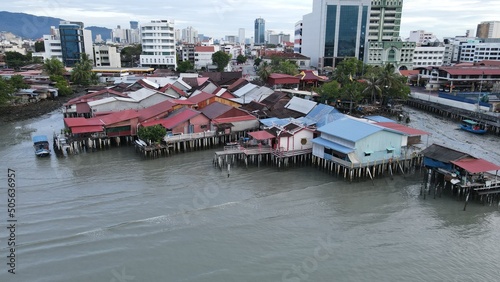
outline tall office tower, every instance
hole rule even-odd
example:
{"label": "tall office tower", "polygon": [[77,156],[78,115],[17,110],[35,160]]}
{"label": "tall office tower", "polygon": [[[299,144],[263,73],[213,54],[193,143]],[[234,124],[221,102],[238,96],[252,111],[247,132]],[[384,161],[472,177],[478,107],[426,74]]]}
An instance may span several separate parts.
{"label": "tall office tower", "polygon": [[89,59],[93,60],[92,37],[90,30],[84,30],[84,26],[82,22],[74,22],[62,21],[59,26],[59,33],[61,44],[62,61],[65,66],[72,67],[78,62],[79,62],[82,54],[87,52]]}
{"label": "tall office tower", "polygon": [[193,44],[198,42],[198,31],[191,26],[188,27],[182,30],[182,41],[185,43]]}
{"label": "tall office tower", "polygon": [[500,38],[500,21],[484,21],[486,22],[481,22],[477,27],[476,37],[481,38]]}
{"label": "tall office tower", "polygon": [[370,0],[319,0],[313,2],[313,12],[303,16],[302,39],[302,54],[311,58],[311,65],[315,67],[321,68],[329,66],[334,66],[346,58],[351,57],[357,58],[363,60],[365,52],[365,47],[367,43],[367,36]]}
{"label": "tall office tower", "polygon": [[140,61],[142,66],[147,66],[157,68],[168,68],[175,69],[177,65],[176,52],[174,36],[174,25],[173,21],[163,20],[152,20],[151,22],[141,26],[142,49],[142,53],[140,56]]}
{"label": "tall office tower", "polygon": [[130,29],[138,29],[139,27],[138,21],[130,21]]}
{"label": "tall office tower", "polygon": [[255,34],[254,39],[254,44],[257,45],[261,45],[265,44],[265,20],[261,18],[257,18],[255,21],[255,25],[254,34]]}
{"label": "tall office tower", "polygon": [[243,28],[239,28],[238,37],[238,43],[243,44],[245,44],[245,29]]}

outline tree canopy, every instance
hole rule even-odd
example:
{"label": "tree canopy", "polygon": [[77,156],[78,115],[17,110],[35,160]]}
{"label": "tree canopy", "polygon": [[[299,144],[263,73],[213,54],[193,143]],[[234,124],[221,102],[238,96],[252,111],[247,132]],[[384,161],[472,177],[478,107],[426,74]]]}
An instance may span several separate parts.
{"label": "tree canopy", "polygon": [[216,66],[217,64],[217,71],[222,72],[227,65],[228,65],[231,58],[231,56],[223,51],[218,51],[212,54],[212,61]]}
{"label": "tree canopy", "polygon": [[141,54],[142,52],[142,45],[138,44],[137,45],[133,45],[125,47],[121,50],[120,54],[121,56],[122,66],[127,67],[133,67],[137,65],[136,62],[138,62]]}
{"label": "tree canopy", "polygon": [[240,55],[237,56],[237,63],[239,64],[243,64],[247,61],[247,57],[245,56],[240,54]]}
{"label": "tree canopy", "polygon": [[160,143],[159,142],[166,136],[166,130],[163,126],[159,125],[156,125],[148,127],[143,127],[139,128],[138,133],[139,138],[143,140]]}
{"label": "tree canopy", "polygon": [[34,59],[31,52],[29,52],[25,55],[22,54],[18,52],[5,52],[5,61],[8,67],[12,68],[17,70],[26,65],[27,65],[38,62],[38,58]]}
{"label": "tree canopy", "polygon": [[44,71],[50,76],[54,75],[58,75],[60,76],[64,75],[65,71],[65,69],[63,63],[58,59],[54,57],[45,60],[43,67]]}
{"label": "tree canopy", "polygon": [[182,61],[177,64],[177,72],[183,73],[194,69],[194,65],[189,61]]}
{"label": "tree canopy", "polygon": [[71,81],[76,84],[83,86],[88,86],[92,84],[97,84],[98,80],[97,76],[93,71],[92,73],[93,64],[92,60],[90,60],[87,54],[83,53],[79,62],[75,64],[71,73]]}

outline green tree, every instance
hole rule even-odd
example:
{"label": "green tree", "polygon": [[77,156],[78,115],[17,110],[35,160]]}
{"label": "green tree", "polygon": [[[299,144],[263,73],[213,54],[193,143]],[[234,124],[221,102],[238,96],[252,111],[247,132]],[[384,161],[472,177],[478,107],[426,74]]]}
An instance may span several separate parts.
{"label": "green tree", "polygon": [[55,82],[55,86],[58,90],[58,94],[61,96],[67,96],[72,94],[73,92],[72,88],[69,85],[68,81],[61,75],[54,75],[50,76],[50,78],[51,81]]}
{"label": "green tree", "polygon": [[142,45],[138,44],[137,45],[133,45],[125,47],[121,50],[120,55],[121,53],[121,58],[122,66],[127,67],[133,67],[137,65],[136,62],[138,62],[140,58],[140,56],[142,52]]}
{"label": "green tree", "polygon": [[243,64],[247,61],[247,57],[243,55],[242,56],[241,54],[237,56],[237,60],[236,58],[238,64]]}
{"label": "green tree", "polygon": [[178,63],[177,68],[177,72],[183,73],[192,70],[194,70],[194,65],[189,61],[182,61]]}
{"label": "green tree", "polygon": [[336,81],[333,81],[325,83],[319,87],[314,89],[314,91],[320,95],[321,102],[323,102],[328,105],[337,100],[340,99],[340,84]]}
{"label": "green tree", "polygon": [[216,66],[217,64],[217,71],[222,72],[227,65],[228,65],[231,58],[231,56],[223,51],[218,51],[213,54],[212,55],[212,61]]}
{"label": "green tree", "polygon": [[261,64],[262,60],[261,58],[256,58],[254,61],[254,66],[256,66],[257,67]]}
{"label": "green tree", "polygon": [[35,52],[43,52],[45,51],[44,42],[42,39],[41,41],[39,41],[35,42],[34,46]]}
{"label": "green tree", "polygon": [[7,81],[1,77],[0,78],[0,104],[4,104],[9,101],[12,97],[11,98],[11,94],[15,92],[15,88]]}
{"label": "green tree", "polygon": [[348,58],[339,63],[335,68],[332,78],[336,80],[340,83],[343,84],[355,79],[361,75],[364,67],[363,62],[355,58]]}
{"label": "green tree", "polygon": [[365,89],[361,92],[363,92],[363,94],[367,95],[372,103],[375,103],[377,98],[382,96],[382,90],[379,84],[379,81],[377,77],[373,74],[370,75],[370,76],[365,79]]}
{"label": "green tree", "polygon": [[55,76],[60,76],[64,75],[65,71],[65,69],[63,63],[58,59],[54,57],[45,60],[43,67],[44,71],[50,76],[57,75]]}
{"label": "green tree", "polygon": [[257,74],[259,77],[263,82],[267,82],[268,79],[272,72],[272,66],[270,65],[265,61],[262,63],[261,63],[257,72]]}
{"label": "green tree", "polygon": [[272,70],[273,73],[279,73],[291,75],[297,75],[298,73],[298,69],[297,65],[293,62],[289,60],[280,60],[278,63],[278,65],[273,65]]}
{"label": "green tree", "polygon": [[18,52],[5,52],[5,61],[8,67],[11,68],[18,70],[21,67],[27,65],[31,63],[31,55],[24,55]]}
{"label": "green tree", "polygon": [[87,54],[83,53],[79,62],[75,64],[75,65],[71,73],[71,81],[76,84],[79,85],[84,86],[88,86],[91,84],[95,83],[97,81],[95,81],[97,77],[92,73],[93,64],[92,60],[90,60]]}
{"label": "green tree", "polygon": [[159,125],[155,125],[153,126],[147,127],[143,127],[139,128],[138,133],[139,138],[143,140],[150,141],[158,143],[166,136],[166,130],[163,126]]}
{"label": "green tree", "polygon": [[15,90],[24,89],[30,88],[30,86],[25,82],[23,77],[20,75],[14,75],[8,80],[7,81]]}

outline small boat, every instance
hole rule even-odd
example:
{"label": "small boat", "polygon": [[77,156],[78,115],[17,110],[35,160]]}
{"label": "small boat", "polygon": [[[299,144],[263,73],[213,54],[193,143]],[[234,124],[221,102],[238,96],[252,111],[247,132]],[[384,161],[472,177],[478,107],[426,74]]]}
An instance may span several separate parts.
{"label": "small boat", "polygon": [[478,134],[484,134],[488,131],[485,129],[481,129],[478,123],[474,121],[465,119],[467,120],[463,120],[461,126],[460,124],[460,129],[473,133]]}
{"label": "small boat", "polygon": [[43,135],[33,136],[33,146],[35,151],[35,155],[40,157],[49,156],[50,154],[49,144],[47,136]]}

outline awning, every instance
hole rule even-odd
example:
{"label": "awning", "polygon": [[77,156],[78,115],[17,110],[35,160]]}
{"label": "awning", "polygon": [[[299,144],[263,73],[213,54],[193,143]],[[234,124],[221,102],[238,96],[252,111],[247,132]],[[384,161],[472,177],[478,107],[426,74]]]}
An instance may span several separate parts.
{"label": "awning", "polygon": [[344,154],[348,154],[355,151],[354,150],[354,149],[329,141],[320,137],[316,138],[311,141],[314,143],[325,147],[336,151]]}
{"label": "awning", "polygon": [[266,131],[257,131],[255,132],[249,132],[248,134],[252,137],[257,140],[263,140],[272,139],[276,137],[270,133]]}
{"label": "awning", "polygon": [[100,125],[96,125],[92,126],[71,127],[71,132],[74,134],[86,133],[103,132],[103,127]]}
{"label": "awning", "polygon": [[465,170],[470,173],[476,173],[500,170],[500,166],[497,165],[489,162],[483,159],[479,159],[467,158],[468,159],[464,159],[456,161],[451,161],[451,163]]}

